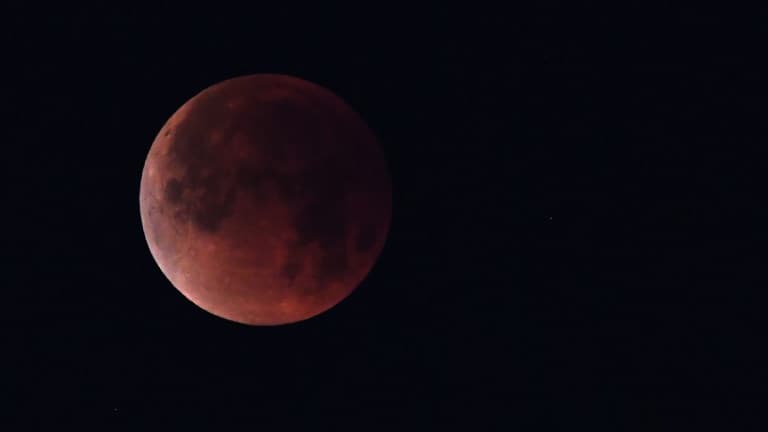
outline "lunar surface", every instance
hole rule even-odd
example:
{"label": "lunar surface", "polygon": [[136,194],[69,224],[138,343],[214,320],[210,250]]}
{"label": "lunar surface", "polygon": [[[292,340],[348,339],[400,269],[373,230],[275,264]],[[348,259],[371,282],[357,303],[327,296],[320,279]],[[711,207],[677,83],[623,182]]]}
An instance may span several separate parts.
{"label": "lunar surface", "polygon": [[250,325],[278,325],[304,320],[326,311],[347,297],[370,272],[383,247],[391,219],[391,186],[384,155],[363,119],[336,95],[318,85],[290,76],[262,74],[231,79],[209,87],[192,98],[173,114],[156,136],[145,162],[140,185],[140,214],[145,235],[152,256],[171,283],[194,304],[219,317]]}

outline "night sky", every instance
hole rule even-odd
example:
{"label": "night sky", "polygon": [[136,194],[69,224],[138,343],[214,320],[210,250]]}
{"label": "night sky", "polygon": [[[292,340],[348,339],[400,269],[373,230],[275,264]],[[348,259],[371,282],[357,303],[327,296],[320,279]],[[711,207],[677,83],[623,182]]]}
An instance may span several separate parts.
{"label": "night sky", "polygon": [[[763,85],[767,11],[647,6],[647,2],[623,2],[612,9],[563,1],[485,10],[472,4],[399,7],[358,2],[358,6],[333,7],[321,1],[311,8],[272,2],[234,10],[215,2],[205,6],[183,5],[73,7],[68,4],[44,8],[3,3],[0,15],[2,82],[2,227],[2,371],[0,419],[17,425],[7,431],[95,426],[104,431],[189,430],[414,430],[627,431],[762,430],[758,416],[767,409],[766,282],[768,133]],[[141,171],[152,141],[169,116],[194,94],[224,79],[255,73],[286,73],[320,84],[343,98],[366,119],[386,154],[393,182],[393,224],[380,261],[360,287],[337,307],[309,321],[281,327],[249,327],[220,319],[194,306],[168,283],[151,256],[142,231],[138,199]]]}

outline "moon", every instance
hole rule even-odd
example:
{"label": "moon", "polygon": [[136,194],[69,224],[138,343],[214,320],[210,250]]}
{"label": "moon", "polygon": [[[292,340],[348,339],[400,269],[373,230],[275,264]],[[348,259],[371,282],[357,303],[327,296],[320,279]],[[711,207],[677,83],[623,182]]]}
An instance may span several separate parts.
{"label": "moon", "polygon": [[327,311],[352,293],[370,272],[382,251],[391,222],[391,182],[384,154],[374,135],[359,114],[331,91],[299,78],[273,74],[257,74],[228,79],[203,90],[180,107],[161,128],[148,153],[142,172],[139,195],[141,222],[151,255],[171,284],[195,305],[221,318],[249,325],[279,325],[302,321]]}

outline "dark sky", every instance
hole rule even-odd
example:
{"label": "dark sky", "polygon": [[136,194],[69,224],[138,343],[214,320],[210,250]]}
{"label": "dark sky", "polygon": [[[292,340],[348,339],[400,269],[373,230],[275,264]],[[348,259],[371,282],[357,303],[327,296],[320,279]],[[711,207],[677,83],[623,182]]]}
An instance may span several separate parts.
{"label": "dark sky", "polygon": [[[550,1],[508,8],[370,6],[332,7],[322,2],[310,9],[276,3],[233,10],[213,1],[206,6],[117,7],[109,4],[96,8],[2,6],[2,84],[2,289],[2,420],[25,426],[88,424],[103,430],[436,430],[450,426],[463,430],[616,431],[762,430],[758,417],[768,402],[766,364],[766,172],[768,161],[764,78],[765,11],[647,6],[647,2],[624,2],[610,9]],[[381,141],[393,176],[394,218],[389,240],[375,269],[355,293],[327,314],[295,325],[273,328],[248,327],[219,319],[193,306],[162,276],[145,243],[138,208],[139,179],[146,154],[161,125],[186,100],[211,84],[240,75],[265,72],[295,75],[331,89],[362,114]]]}

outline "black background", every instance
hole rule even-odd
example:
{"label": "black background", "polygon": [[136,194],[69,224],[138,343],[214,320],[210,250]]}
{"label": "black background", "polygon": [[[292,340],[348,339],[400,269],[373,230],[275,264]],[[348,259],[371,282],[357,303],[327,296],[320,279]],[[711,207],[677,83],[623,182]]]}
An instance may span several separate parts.
{"label": "black background", "polygon": [[[758,416],[766,407],[765,229],[766,109],[762,91],[765,11],[648,6],[646,2],[624,2],[611,8],[555,2],[483,10],[470,4],[415,7],[261,4],[235,10],[216,2],[203,6],[102,7],[2,7],[2,90],[3,346],[3,419],[21,425],[96,425],[105,430],[411,430],[453,426],[463,430],[610,431],[762,430]],[[217,318],[193,306],[165,280],[146,247],[138,211],[138,190],[142,164],[157,131],[177,108],[200,90],[230,77],[264,72],[296,75],[331,89],[361,113],[379,137],[393,175],[394,217],[389,240],[375,269],[354,294],[328,313],[298,324],[273,328],[246,327]]]}

